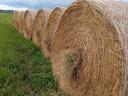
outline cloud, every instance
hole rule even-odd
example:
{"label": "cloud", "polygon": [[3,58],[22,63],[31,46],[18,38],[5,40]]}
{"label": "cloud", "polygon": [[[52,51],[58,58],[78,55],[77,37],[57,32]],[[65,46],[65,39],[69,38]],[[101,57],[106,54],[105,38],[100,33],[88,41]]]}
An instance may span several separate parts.
{"label": "cloud", "polygon": [[34,9],[47,8],[52,8],[56,6],[61,6],[65,7],[72,3],[74,0],[4,0],[0,1],[1,4],[3,4],[16,7],[22,7],[20,8],[25,7]]}
{"label": "cloud", "polygon": [[6,5],[0,4],[0,9],[5,10],[27,10],[27,8],[19,8]]}
{"label": "cloud", "polygon": [[119,1],[128,2],[128,0],[116,0],[114,1]]}
{"label": "cloud", "polygon": [[[57,6],[67,7],[69,5],[74,1],[76,0],[0,0],[0,4],[3,4],[8,6],[12,6],[18,8],[27,8],[34,9],[49,8],[53,8]],[[121,1],[128,2],[128,0],[119,0]]]}

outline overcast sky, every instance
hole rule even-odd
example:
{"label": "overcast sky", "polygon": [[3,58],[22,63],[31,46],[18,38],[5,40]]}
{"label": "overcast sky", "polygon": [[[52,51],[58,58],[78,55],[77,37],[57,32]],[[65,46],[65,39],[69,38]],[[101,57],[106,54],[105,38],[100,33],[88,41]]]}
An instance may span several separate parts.
{"label": "overcast sky", "polygon": [[[56,6],[61,6],[65,7],[72,3],[72,2],[76,0],[0,0],[0,9],[6,9],[4,10],[9,9],[11,10],[12,9],[22,10],[27,9],[31,8],[29,9],[33,9],[48,8],[54,8]],[[127,2],[128,2],[128,0],[121,0]]]}
{"label": "overcast sky", "polygon": [[61,6],[65,7],[72,3],[74,0],[0,0],[0,9],[3,9],[1,8],[5,9],[6,7],[6,9],[10,7],[10,9],[14,8],[18,8],[19,10],[19,8],[24,9],[29,8],[33,9],[48,8],[54,8],[56,6]]}

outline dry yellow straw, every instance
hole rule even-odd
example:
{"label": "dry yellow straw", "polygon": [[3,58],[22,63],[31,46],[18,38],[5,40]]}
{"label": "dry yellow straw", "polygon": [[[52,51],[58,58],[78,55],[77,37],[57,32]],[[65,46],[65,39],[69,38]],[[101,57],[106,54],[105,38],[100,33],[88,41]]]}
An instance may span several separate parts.
{"label": "dry yellow straw", "polygon": [[19,23],[18,24],[19,28],[18,26],[19,29],[18,29],[21,34],[23,34],[24,29],[23,31],[24,23],[24,19],[25,11],[21,11],[18,18],[19,18]]}
{"label": "dry yellow straw", "polygon": [[33,28],[33,33],[32,40],[38,47],[39,45],[39,37],[41,32],[42,26],[43,28],[46,22],[45,21],[45,12],[42,8],[41,10],[38,10],[37,14],[34,21]]}
{"label": "dry yellow straw", "polygon": [[44,55],[48,58],[50,58],[51,54],[51,44],[53,36],[58,26],[60,20],[65,9],[60,7],[56,7],[51,13],[49,17],[46,25],[45,30],[43,34],[43,46],[42,47],[44,48],[42,48],[44,52]]}
{"label": "dry yellow straw", "polygon": [[52,54],[53,71],[59,83],[60,87],[68,93],[69,93],[73,96],[126,96],[127,87],[128,79],[127,81],[128,75],[128,64],[127,60],[128,56],[128,16],[127,9],[119,6],[123,4],[115,1],[91,0],[79,0],[68,7],[61,19],[54,37],[52,42],[52,46],[51,50]]}
{"label": "dry yellow straw", "polygon": [[32,37],[32,31],[33,33],[32,29],[35,17],[37,12],[32,10],[28,10],[25,12],[24,19],[24,37],[28,39],[31,39]]}

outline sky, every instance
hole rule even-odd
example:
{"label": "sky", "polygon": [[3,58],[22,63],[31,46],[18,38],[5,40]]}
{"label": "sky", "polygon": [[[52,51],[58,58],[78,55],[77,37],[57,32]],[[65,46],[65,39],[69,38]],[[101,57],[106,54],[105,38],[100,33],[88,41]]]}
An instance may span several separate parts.
{"label": "sky", "polygon": [[[50,8],[48,9],[53,8],[57,6],[67,7],[69,5],[74,1],[76,0],[0,0],[0,9],[9,10],[7,9],[14,10],[19,10],[34,9],[48,8]],[[120,1],[128,2],[128,0],[122,0]]]}
{"label": "sky", "polygon": [[49,8],[54,8],[56,6],[60,6],[65,7],[72,3],[74,0],[0,0],[0,9],[6,9],[4,10],[9,9],[19,9],[17,10],[22,9],[20,10],[25,9],[36,9],[47,8],[51,9]]}

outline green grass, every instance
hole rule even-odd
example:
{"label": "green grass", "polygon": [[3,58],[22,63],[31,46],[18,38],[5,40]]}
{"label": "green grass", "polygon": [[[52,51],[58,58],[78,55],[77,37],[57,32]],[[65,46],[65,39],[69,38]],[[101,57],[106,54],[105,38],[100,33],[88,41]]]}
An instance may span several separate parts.
{"label": "green grass", "polygon": [[54,79],[53,77],[51,63],[43,56],[41,52],[31,41],[27,40],[24,39],[22,35],[19,34],[13,26],[12,23],[12,14],[0,14],[0,96],[67,96],[60,91],[59,92],[58,85]]}

